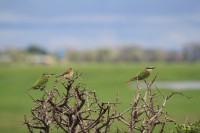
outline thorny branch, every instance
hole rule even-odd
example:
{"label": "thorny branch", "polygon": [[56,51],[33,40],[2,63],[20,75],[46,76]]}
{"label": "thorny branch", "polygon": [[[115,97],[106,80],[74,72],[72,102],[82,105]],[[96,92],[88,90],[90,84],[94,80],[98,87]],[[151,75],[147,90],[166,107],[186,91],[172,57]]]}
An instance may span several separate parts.
{"label": "thorny branch", "polygon": [[[90,132],[88,131],[101,132],[109,131],[110,126],[113,121],[112,120],[116,117],[110,117],[116,114],[116,110],[112,108],[118,104],[119,104],[118,99],[114,102],[100,102],[97,97],[96,92],[91,92],[86,89],[83,84],[77,83],[75,81],[82,78],[80,78],[82,74],[76,74],[72,79],[66,79],[67,83],[55,80],[53,89],[49,92],[46,90],[44,90],[44,95],[39,99],[34,99],[29,93],[28,95],[36,105],[31,111],[31,120],[27,120],[26,115],[24,118],[24,123],[27,127],[29,132],[32,133],[36,130],[38,130],[41,132],[48,133],[52,130],[49,129],[54,127],[67,133]],[[60,87],[58,90],[58,85],[60,82],[65,90],[64,94],[60,93]]]}
{"label": "thorny branch", "polygon": [[[76,83],[77,79],[81,79],[82,73],[80,74],[76,73],[75,76],[70,79],[66,79],[65,82],[56,79],[54,82],[54,85],[51,91],[44,90],[44,93],[42,97],[38,99],[34,99],[28,92],[28,95],[36,106],[31,109],[31,116],[29,117],[30,121],[25,115],[24,118],[24,123],[30,133],[38,130],[42,133],[48,133],[53,130],[57,130],[62,131],[66,133],[88,133],[92,132],[97,133],[106,133],[114,130],[119,133],[120,132],[127,132],[132,133],[136,132],[147,133],[152,133],[156,126],[160,127],[160,133],[164,132],[165,124],[172,123],[176,123],[173,119],[169,118],[168,112],[166,112],[163,110],[165,106],[168,99],[175,95],[181,95],[188,98],[192,98],[185,95],[180,92],[172,92],[170,95],[166,96],[156,87],[159,93],[163,97],[163,101],[161,105],[156,105],[156,94],[152,93],[152,86],[155,82],[157,75],[149,84],[145,79],[144,81],[146,84],[146,88],[147,88],[145,92],[141,91],[141,87],[137,83],[137,91],[135,96],[132,101],[131,106],[126,109],[121,113],[117,111],[117,108],[120,103],[119,100],[119,95],[118,93],[115,102],[101,102],[97,96],[96,91],[90,91],[86,89],[84,85],[80,83]],[[121,131],[120,129],[116,129],[111,128],[112,124],[117,121],[126,126],[128,131]],[[58,88],[59,84],[61,84],[62,88]]]}

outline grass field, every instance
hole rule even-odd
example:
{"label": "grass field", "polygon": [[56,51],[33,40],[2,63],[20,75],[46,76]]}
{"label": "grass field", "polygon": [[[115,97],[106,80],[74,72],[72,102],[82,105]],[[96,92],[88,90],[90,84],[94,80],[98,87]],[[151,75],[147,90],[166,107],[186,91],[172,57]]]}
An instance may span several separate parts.
{"label": "grass field", "polygon": [[[121,104],[119,109],[122,110],[127,107],[128,107],[135,93],[136,85],[134,82],[129,84],[125,84],[125,80],[126,81],[147,65],[145,64],[70,64],[63,66],[43,66],[37,65],[33,66],[15,65],[8,65],[0,66],[0,86],[1,90],[0,97],[0,132],[6,133],[10,133],[15,132],[20,133],[27,132],[26,127],[22,125],[23,117],[26,114],[30,114],[29,110],[31,109],[32,105],[31,101],[27,95],[26,96],[26,91],[35,81],[43,72],[51,72],[59,74],[65,71],[65,69],[69,67],[73,67],[75,71],[83,73],[83,80],[79,82],[85,83],[88,88],[97,92],[97,96],[103,101],[114,101],[114,100],[118,91]],[[168,101],[166,109],[169,113],[177,122],[183,123],[188,116],[188,120],[192,122],[196,120],[200,120],[200,108],[199,104],[200,98],[200,86],[198,90],[180,90],[185,94],[194,97],[188,101],[186,97],[178,96],[174,97]],[[200,81],[200,63],[188,64],[171,64],[155,63],[157,64],[150,64],[157,67],[153,73],[153,75],[147,80],[149,81],[158,73],[157,81],[179,81],[192,80]],[[164,94],[168,94],[171,92],[170,88],[161,88],[161,90]],[[46,88],[50,88],[53,83],[54,78],[52,78]],[[41,92],[35,90],[33,93],[37,95]],[[162,97],[157,97],[160,98],[162,101]]]}

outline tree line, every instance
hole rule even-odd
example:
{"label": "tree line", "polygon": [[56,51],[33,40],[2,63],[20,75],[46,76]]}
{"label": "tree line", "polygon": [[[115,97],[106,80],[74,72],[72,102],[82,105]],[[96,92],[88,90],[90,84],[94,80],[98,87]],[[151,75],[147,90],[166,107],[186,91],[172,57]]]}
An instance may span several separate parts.
{"label": "tree line", "polygon": [[[91,49],[80,50],[73,48],[62,49],[62,53],[59,50],[52,52],[47,51],[46,49],[34,44],[29,45],[26,49],[8,48],[1,51],[0,52],[0,63],[16,62],[16,63],[20,62],[25,63],[35,62],[37,63],[38,58],[41,58],[46,61],[46,56],[50,56],[50,61],[51,60],[54,60],[51,62],[59,62],[59,63],[72,61],[70,62],[114,62],[147,62],[196,62],[200,60],[200,43],[192,43],[190,44],[184,45],[182,49],[176,50],[169,50],[154,48],[145,48],[138,45],[122,45],[118,47],[105,48]],[[48,61],[49,57],[47,57]]]}
{"label": "tree line", "polygon": [[180,50],[167,50],[151,48],[144,48],[140,46],[135,45],[131,46],[123,46],[115,48],[103,48],[92,50],[84,50],[82,51],[74,49],[68,49],[64,57],[65,58],[71,61],[75,61],[80,62],[80,61],[89,62],[93,62],[91,61],[98,62],[144,62],[142,61],[157,62],[161,61],[168,62],[195,62],[200,60],[200,44],[193,43],[195,44],[190,44],[186,45]]}

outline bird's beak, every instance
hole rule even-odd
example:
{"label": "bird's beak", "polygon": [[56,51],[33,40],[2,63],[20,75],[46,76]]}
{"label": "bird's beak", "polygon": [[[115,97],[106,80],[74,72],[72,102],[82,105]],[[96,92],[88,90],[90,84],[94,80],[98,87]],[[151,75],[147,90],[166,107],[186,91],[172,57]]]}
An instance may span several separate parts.
{"label": "bird's beak", "polygon": [[157,67],[146,67],[146,69],[155,69]]}
{"label": "bird's beak", "polygon": [[48,77],[52,77],[50,76],[55,75],[55,73],[50,73],[49,72]]}

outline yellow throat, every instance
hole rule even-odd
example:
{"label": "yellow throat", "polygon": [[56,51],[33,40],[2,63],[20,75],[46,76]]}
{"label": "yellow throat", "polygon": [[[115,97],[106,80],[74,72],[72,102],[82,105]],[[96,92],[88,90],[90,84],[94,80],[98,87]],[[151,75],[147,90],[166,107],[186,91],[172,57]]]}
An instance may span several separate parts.
{"label": "yellow throat", "polygon": [[152,71],[152,69],[147,69],[146,68],[147,72],[151,73]]}

